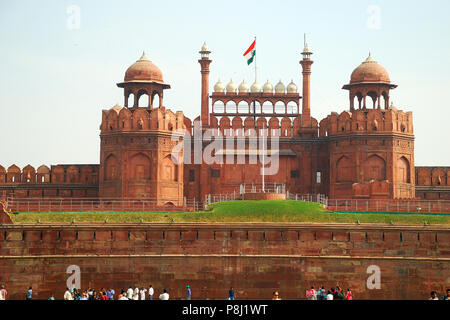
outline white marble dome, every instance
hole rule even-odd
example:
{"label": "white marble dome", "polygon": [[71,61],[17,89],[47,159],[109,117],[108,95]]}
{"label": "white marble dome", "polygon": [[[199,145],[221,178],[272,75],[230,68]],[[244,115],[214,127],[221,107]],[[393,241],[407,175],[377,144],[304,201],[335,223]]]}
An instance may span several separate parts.
{"label": "white marble dome", "polygon": [[257,82],[255,81],[252,85],[250,89],[252,93],[260,93],[261,91],[261,85]]}
{"label": "white marble dome", "polygon": [[280,79],[280,81],[276,84],[275,89],[275,93],[285,93],[286,88],[284,84],[283,84]]}
{"label": "white marble dome", "polygon": [[217,83],[215,84],[214,89],[215,92],[224,92],[225,88],[220,79],[219,79]]}
{"label": "white marble dome", "polygon": [[273,93],[273,87],[271,83],[267,80],[263,87],[263,93]]}
{"label": "white marble dome", "polygon": [[291,79],[291,81],[287,87],[287,93],[297,93],[298,91],[297,86]]}
{"label": "white marble dome", "polygon": [[244,80],[243,80],[239,86],[238,91],[239,89],[239,93],[247,93],[249,92],[249,88],[247,84],[246,84]]}
{"label": "white marble dome", "polygon": [[227,85],[226,88],[227,93],[234,92],[238,91],[236,86],[232,80],[231,78],[230,81]]}

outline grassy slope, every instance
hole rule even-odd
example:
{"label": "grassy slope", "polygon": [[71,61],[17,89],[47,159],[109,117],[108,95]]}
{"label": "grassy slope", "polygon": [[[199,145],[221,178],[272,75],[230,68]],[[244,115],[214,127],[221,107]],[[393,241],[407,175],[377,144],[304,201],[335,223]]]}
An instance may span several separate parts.
{"label": "grassy slope", "polygon": [[395,224],[414,224],[423,225],[425,220],[430,224],[450,224],[450,216],[437,216],[409,214],[394,215],[390,214],[348,214],[329,212],[322,209],[318,204],[314,203],[285,200],[272,200],[268,201],[233,201],[211,204],[209,211],[199,212],[165,213],[24,213],[10,215],[15,223],[35,223],[39,218],[41,223],[70,223],[73,219],[77,222],[104,222],[106,218],[111,223],[134,222],[157,222],[177,222],[301,222],[354,223],[358,220],[362,223],[390,223],[391,221]]}

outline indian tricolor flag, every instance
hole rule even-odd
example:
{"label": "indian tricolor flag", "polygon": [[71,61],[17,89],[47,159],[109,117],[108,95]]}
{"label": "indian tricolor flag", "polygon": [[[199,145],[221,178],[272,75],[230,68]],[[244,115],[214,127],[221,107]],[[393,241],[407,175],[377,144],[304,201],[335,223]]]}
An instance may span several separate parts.
{"label": "indian tricolor flag", "polygon": [[256,39],[255,39],[248,49],[245,51],[244,56],[247,60],[248,65],[250,65],[253,61],[255,57],[256,53],[255,45],[256,43]]}

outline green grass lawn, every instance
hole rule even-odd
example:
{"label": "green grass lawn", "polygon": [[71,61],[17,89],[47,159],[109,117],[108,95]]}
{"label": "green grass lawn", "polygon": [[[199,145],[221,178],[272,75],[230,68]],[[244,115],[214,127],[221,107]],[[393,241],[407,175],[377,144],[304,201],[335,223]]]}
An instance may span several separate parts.
{"label": "green grass lawn", "polygon": [[211,204],[207,211],[195,212],[153,213],[120,212],[114,213],[27,213],[11,214],[12,220],[16,223],[36,223],[38,219],[43,223],[69,223],[73,221],[77,222],[98,222],[121,223],[126,222],[130,223],[149,222],[241,222],[289,222],[322,223],[354,223],[358,220],[362,223],[375,223],[388,224],[392,222],[396,224],[408,224],[423,225],[425,221],[429,224],[435,224],[450,225],[450,215],[400,214],[366,213],[341,213],[325,211],[320,205],[316,203],[287,200],[244,200],[242,201],[231,201]]}

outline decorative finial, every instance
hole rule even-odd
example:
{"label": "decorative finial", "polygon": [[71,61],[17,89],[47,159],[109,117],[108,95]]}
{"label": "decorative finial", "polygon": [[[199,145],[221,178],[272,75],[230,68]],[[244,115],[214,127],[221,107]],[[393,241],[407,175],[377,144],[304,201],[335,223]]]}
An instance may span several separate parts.
{"label": "decorative finial", "polygon": [[145,51],[143,51],[142,55],[138,61],[148,60],[148,58],[146,56]]}

